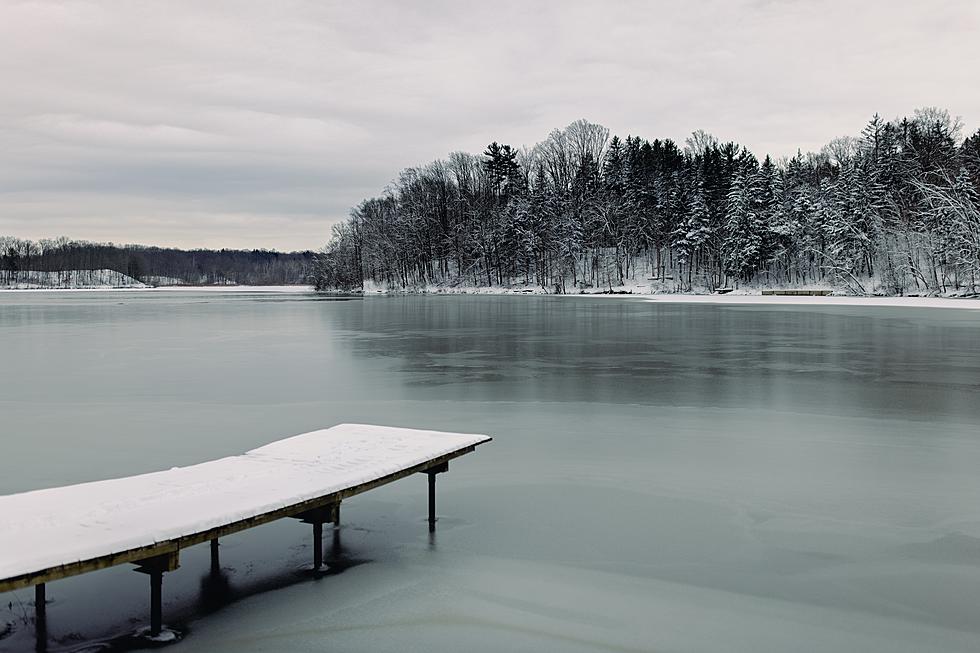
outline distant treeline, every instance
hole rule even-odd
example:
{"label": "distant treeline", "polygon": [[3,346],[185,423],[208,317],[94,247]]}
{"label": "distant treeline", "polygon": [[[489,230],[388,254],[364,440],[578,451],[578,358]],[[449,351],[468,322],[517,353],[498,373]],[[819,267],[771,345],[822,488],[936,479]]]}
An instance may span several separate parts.
{"label": "distant treeline", "polygon": [[179,283],[193,285],[225,284],[260,285],[283,285],[308,283],[313,253],[308,251],[287,253],[265,250],[200,249],[188,250],[137,245],[121,245],[70,240],[66,238],[35,241],[0,236],[0,270],[23,271],[113,270],[153,285],[171,285]]}
{"label": "distant treeline", "polygon": [[611,137],[607,128],[582,120],[555,131],[533,148],[519,150],[492,142],[482,156],[459,152],[427,165],[406,170],[382,196],[363,201],[335,231],[315,264],[315,285],[320,288],[357,289],[366,281],[389,286],[534,284],[558,293],[577,288],[621,286],[642,277],[667,290],[711,289],[734,284],[831,284],[857,293],[976,292],[980,272],[980,131],[964,139],[961,122],[942,109],[918,109],[912,117],[888,121],[875,116],[858,136],[833,139],[820,153],[802,153],[777,161],[758,158],[746,148],[698,130],[681,146],[670,140]]}

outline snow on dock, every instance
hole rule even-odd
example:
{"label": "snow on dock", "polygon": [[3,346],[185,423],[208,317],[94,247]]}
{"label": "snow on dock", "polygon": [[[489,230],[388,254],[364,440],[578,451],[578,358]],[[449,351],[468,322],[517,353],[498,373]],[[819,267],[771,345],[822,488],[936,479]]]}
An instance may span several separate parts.
{"label": "snow on dock", "polygon": [[345,424],[288,438],[238,455],[186,467],[116,479],[0,496],[0,591],[7,591],[127,562],[140,563],[163,554],[176,555],[179,549],[284,517],[309,515],[326,506],[338,506],[341,500],[417,472],[430,473],[430,509],[434,516],[434,473],[448,470],[448,461],[471,451],[491,439],[486,436],[364,425]]}

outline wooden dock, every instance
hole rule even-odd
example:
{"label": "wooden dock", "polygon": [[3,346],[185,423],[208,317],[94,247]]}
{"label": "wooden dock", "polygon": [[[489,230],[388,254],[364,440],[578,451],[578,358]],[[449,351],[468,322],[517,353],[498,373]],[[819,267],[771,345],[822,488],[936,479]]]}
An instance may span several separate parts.
{"label": "wooden dock", "polygon": [[823,289],[778,289],[776,290],[762,290],[762,295],[766,295],[770,296],[774,295],[783,296],[828,296],[832,294],[833,290]]}
{"label": "wooden dock", "polygon": [[122,478],[0,496],[0,593],[34,585],[38,638],[44,637],[46,582],[131,562],[150,577],[151,593],[150,636],[162,633],[162,574],[177,569],[181,549],[206,542],[211,543],[212,566],[217,566],[218,538],[289,516],[313,525],[313,568],[322,566],[322,531],[324,523],[338,524],[340,504],[345,499],[419,472],[428,475],[429,530],[435,530],[435,475],[448,471],[449,460],[465,455],[492,438],[485,436],[366,425],[347,424],[288,438],[238,455],[187,467]]}

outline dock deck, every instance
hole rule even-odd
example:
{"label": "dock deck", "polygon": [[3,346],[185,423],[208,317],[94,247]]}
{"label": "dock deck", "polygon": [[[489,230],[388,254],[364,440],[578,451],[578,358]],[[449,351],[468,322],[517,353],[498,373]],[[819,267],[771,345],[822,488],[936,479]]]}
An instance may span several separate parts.
{"label": "dock deck", "polygon": [[834,292],[829,289],[764,289],[761,294],[765,296],[828,296]]}
{"label": "dock deck", "polygon": [[[435,523],[434,500],[435,474],[447,471],[449,462],[491,439],[487,436],[352,424],[346,424],[284,439],[239,455],[148,474],[0,496],[0,592],[36,585],[43,600],[45,582],[125,563],[139,564],[158,584],[161,573],[177,568],[179,550],[211,540],[215,555],[217,538],[286,517],[299,518],[314,525],[314,537],[319,541],[323,523],[337,523],[340,501],[418,472],[429,473],[430,529]],[[321,546],[315,547],[314,567],[321,563]],[[154,614],[154,630],[159,630],[159,614]]]}

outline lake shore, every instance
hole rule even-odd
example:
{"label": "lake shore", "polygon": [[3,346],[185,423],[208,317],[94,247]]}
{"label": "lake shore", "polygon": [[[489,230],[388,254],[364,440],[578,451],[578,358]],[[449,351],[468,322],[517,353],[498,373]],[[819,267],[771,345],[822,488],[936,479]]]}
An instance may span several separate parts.
{"label": "lake shore", "polygon": [[291,293],[314,292],[313,286],[307,285],[259,286],[239,286],[220,285],[216,286],[169,286],[147,287],[124,287],[102,286],[71,288],[0,288],[0,293],[11,293],[22,294],[38,292],[45,293],[107,292],[117,291],[128,292],[222,292],[226,293],[269,292]]}
{"label": "lake shore", "polygon": [[[506,296],[544,295],[569,298],[621,299],[626,298],[663,303],[708,304],[743,306],[868,306],[930,308],[980,309],[980,298],[972,297],[859,296],[841,295],[812,296],[776,295],[762,295],[760,290],[738,291],[726,294],[648,293],[614,289],[614,293],[602,292],[560,294],[548,293],[540,289],[522,289],[487,287],[433,288],[419,290],[393,291],[377,289],[354,292],[324,293],[348,296],[379,297],[415,295],[473,295]],[[284,293],[293,294],[318,292],[308,285],[290,285],[286,286],[174,286],[150,288],[116,288],[108,287],[68,289],[60,288],[36,289],[18,289],[0,288],[0,294],[113,292],[174,293],[225,293],[232,294],[255,293]]]}
{"label": "lake shore", "polygon": [[[558,294],[547,292],[540,288],[509,288],[489,287],[428,288],[414,290],[394,291],[382,289],[367,289],[361,292],[345,293],[357,296],[440,295],[544,295],[557,297],[630,298],[666,303],[688,303],[734,305],[799,305],[822,306],[873,306],[980,309],[980,297],[869,296],[849,295],[830,295],[818,296],[796,295],[762,295],[762,288],[742,289],[724,294],[717,293],[713,294],[649,292],[627,287],[613,288],[612,292],[606,291]],[[806,289],[827,290],[828,288],[811,288]]]}
{"label": "lake shore", "polygon": [[[765,296],[761,295],[662,295],[642,296],[645,300],[666,303],[684,303],[738,305],[778,305],[801,306],[873,306],[896,307],[937,308],[980,309],[980,299],[974,298],[922,297],[873,297],[851,296]],[[611,295],[597,295],[607,297]]]}

